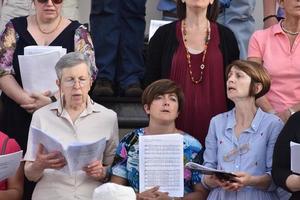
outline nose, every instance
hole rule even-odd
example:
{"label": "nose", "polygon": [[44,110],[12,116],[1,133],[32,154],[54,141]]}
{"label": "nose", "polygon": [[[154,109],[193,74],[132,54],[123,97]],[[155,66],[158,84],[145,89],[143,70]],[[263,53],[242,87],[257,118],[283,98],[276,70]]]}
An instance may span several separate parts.
{"label": "nose", "polygon": [[77,88],[81,88],[80,81],[78,80],[74,80],[74,84],[73,87],[77,89]]}
{"label": "nose", "polygon": [[164,99],[163,105],[165,106],[169,106],[170,104],[169,105],[169,100],[168,99]]}

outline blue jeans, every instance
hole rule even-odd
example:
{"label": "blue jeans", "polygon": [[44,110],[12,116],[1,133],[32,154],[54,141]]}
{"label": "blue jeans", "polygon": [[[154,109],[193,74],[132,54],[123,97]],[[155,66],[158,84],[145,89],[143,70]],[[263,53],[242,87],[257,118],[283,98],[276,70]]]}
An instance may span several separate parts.
{"label": "blue jeans", "polygon": [[240,51],[240,58],[243,59],[247,59],[248,51],[248,45],[250,37],[253,33],[255,29],[255,23],[254,19],[252,15],[254,11],[256,2],[256,0],[232,0],[230,3],[230,7],[228,8],[224,8],[223,12],[219,14],[218,21],[219,23],[224,25],[231,29],[233,31],[238,42],[239,47]]}
{"label": "blue jeans", "polygon": [[122,88],[126,88],[129,85],[140,81],[143,77],[145,68],[144,65],[143,53],[145,22],[145,8],[146,0],[92,0],[92,4],[90,17],[91,33],[95,48],[96,64],[99,69],[98,78],[104,78],[118,83]]}

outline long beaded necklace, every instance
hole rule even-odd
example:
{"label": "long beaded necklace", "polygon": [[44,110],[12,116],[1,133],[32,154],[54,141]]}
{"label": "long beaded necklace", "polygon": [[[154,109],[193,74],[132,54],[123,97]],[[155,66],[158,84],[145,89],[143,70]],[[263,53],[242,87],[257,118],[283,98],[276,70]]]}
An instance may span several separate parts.
{"label": "long beaded necklace", "polygon": [[46,32],[48,31],[43,31],[41,28],[39,23],[37,19],[37,15],[35,18],[37,26],[40,32],[44,34],[50,34],[56,31],[59,26],[60,25],[62,20],[62,16],[61,15],[58,23],[54,29],[50,31]]}
{"label": "long beaded necklace", "polygon": [[283,25],[283,21],[284,21],[283,19],[280,23],[280,25],[283,31],[288,34],[293,35],[298,35],[300,32],[298,31],[294,32],[287,30]]}
{"label": "long beaded necklace", "polygon": [[186,51],[186,55],[188,66],[189,73],[191,80],[194,84],[199,84],[203,80],[205,65],[205,61],[208,45],[209,42],[211,38],[210,22],[208,20],[207,23],[207,34],[205,40],[205,44],[203,53],[202,62],[200,66],[199,65],[200,71],[200,76],[197,80],[193,75],[193,74],[191,62],[191,56],[188,50],[187,45],[187,37],[186,24],[185,20],[182,20],[182,27],[183,39],[185,46]]}

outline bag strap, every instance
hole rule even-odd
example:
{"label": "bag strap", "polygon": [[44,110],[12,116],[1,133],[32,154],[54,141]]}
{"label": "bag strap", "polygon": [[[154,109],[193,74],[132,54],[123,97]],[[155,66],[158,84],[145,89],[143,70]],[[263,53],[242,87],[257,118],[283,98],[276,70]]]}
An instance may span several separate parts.
{"label": "bag strap", "polygon": [[0,155],[4,155],[6,150],[6,148],[8,141],[10,138],[8,137],[6,137],[3,142],[2,145],[2,147]]}

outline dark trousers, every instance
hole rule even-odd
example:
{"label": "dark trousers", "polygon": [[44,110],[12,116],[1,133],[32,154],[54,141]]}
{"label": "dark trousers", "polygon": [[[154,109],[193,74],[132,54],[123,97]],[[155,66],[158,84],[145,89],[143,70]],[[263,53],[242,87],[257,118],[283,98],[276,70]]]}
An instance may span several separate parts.
{"label": "dark trousers", "polygon": [[105,78],[112,81],[115,81],[124,88],[130,84],[138,82],[142,79],[144,72],[144,60],[142,55],[144,38],[145,22],[145,6],[146,0],[92,0],[92,5],[90,17],[91,32],[92,38],[95,48],[96,64],[99,69],[98,78]]}

